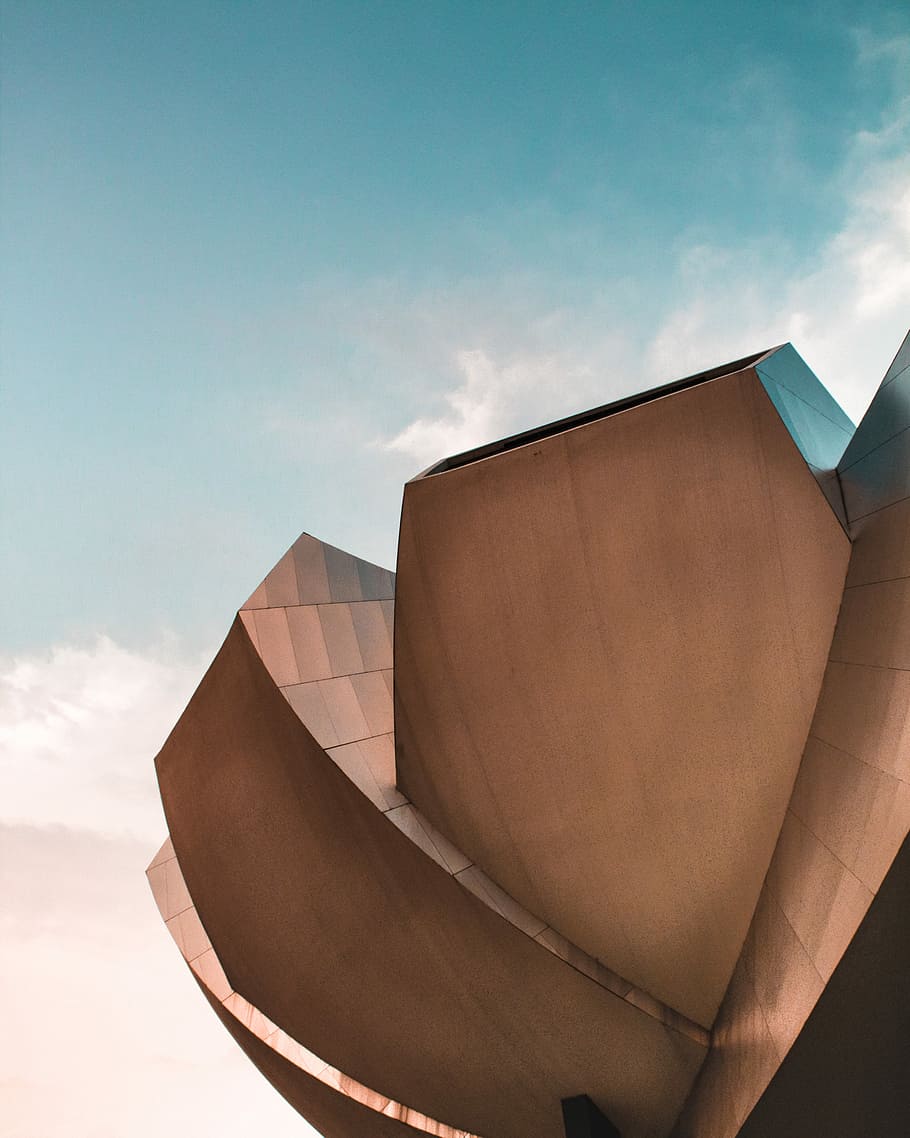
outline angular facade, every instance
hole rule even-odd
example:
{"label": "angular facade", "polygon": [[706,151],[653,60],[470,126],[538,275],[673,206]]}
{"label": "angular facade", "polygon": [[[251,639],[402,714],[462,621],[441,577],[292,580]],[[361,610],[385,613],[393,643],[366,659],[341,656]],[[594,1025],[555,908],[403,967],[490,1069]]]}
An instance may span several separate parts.
{"label": "angular facade", "polygon": [[590,1118],[622,1138],[907,1135],[910,931],[910,706],[910,336],[857,429],[789,345],[440,462],[405,486],[396,575],[303,534],[251,596],[156,762],[170,835],[147,872],[162,915],[216,1014],[267,1077],[327,1138],[418,1135],[539,1138],[592,1132]]}

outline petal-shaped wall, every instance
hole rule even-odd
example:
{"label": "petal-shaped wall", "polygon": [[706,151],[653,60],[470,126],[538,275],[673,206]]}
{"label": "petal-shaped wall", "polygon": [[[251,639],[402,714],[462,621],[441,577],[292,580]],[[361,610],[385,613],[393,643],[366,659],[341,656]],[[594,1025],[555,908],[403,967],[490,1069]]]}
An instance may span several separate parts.
{"label": "petal-shaped wall", "polygon": [[173,844],[195,907],[233,991],[322,1060],[380,1094],[460,1129],[483,1135],[555,1137],[561,1127],[559,1102],[582,1086],[630,1136],[666,1133],[706,1053],[703,1046],[620,998],[548,951],[473,896],[382,815],[315,741],[275,685],[239,620],[156,762]]}
{"label": "petal-shaped wall", "polygon": [[406,486],[400,537],[395,641],[398,784],[431,821],[521,903],[604,964],[709,1029],[736,963],[776,841],[811,719],[839,606],[850,542],[754,369],[748,367],[449,470],[416,479]]}
{"label": "petal-shaped wall", "polygon": [[[719,1015],[710,1056],[675,1133],[680,1138],[733,1138],[789,1052],[865,916],[910,827],[910,503],[906,461],[900,440],[910,429],[910,407],[895,400],[893,386],[908,374],[891,368],[842,460],[841,473],[853,544],[842,603],[819,698],[793,792],[746,944]],[[863,1056],[864,1038],[846,1021],[841,1028],[858,1063],[877,1064],[876,1054]],[[905,1049],[907,1024],[893,1046]],[[895,1115],[894,1136],[904,1134]]]}
{"label": "petal-shaped wall", "polygon": [[439,832],[398,788],[392,727],[392,607],[390,575],[304,533],[241,609],[239,616],[274,681],[310,733],[345,774],[394,825],[475,897],[539,944],[626,1001],[706,1046],[709,1032],[606,967],[521,905]]}

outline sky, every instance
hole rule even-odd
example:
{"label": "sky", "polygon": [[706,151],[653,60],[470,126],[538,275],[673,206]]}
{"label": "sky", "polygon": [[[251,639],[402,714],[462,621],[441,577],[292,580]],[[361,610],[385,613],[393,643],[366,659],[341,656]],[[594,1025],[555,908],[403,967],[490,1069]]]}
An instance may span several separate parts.
{"label": "sky", "polygon": [[142,873],[165,833],[151,762],[226,632],[234,612],[301,530],[393,568],[403,481],[444,455],[790,340],[856,421],[910,325],[910,15],[902,2],[545,3],[424,0],[294,3],[0,1],[0,335],[0,915],[4,1030],[0,1035],[0,1138],[151,1138],[166,1133],[301,1135],[309,1131],[236,1049],[212,1016],[159,921]]}

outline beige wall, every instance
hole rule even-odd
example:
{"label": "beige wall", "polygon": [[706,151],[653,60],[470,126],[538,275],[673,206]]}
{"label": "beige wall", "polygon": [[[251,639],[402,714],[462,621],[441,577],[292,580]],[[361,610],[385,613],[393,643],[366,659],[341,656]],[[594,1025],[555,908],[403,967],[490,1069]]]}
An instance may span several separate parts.
{"label": "beige wall", "polygon": [[232,989],[287,1034],[337,1069],[380,1094],[468,1132],[499,1138],[557,1138],[561,1133],[559,1101],[583,1088],[630,1138],[656,1138],[670,1129],[704,1056],[704,1047],[597,984],[490,910],[406,837],[363,795],[311,736],[279,691],[239,620],[156,762],[173,844],[198,914]]}
{"label": "beige wall", "polygon": [[407,484],[399,552],[395,639],[396,752],[400,787],[435,825],[527,909],[650,995],[710,1028],[734,969],[777,838],[812,717],[851,551],[843,530],[753,370],[734,373],[490,458]]}
{"label": "beige wall", "polygon": [[[908,473],[901,436],[907,431],[893,414],[883,423],[882,404],[895,408],[895,391],[884,384],[849,449],[853,481],[846,494],[854,544],[840,613],[812,726],[781,832],[744,950],[718,1017],[713,1048],[674,1133],[677,1138],[732,1138],[764,1090],[798,1034],[859,925],[910,828],[910,498],[904,497]],[[868,455],[876,455],[874,475],[861,485],[857,468],[873,466]],[[884,448],[894,469],[882,467]]]}

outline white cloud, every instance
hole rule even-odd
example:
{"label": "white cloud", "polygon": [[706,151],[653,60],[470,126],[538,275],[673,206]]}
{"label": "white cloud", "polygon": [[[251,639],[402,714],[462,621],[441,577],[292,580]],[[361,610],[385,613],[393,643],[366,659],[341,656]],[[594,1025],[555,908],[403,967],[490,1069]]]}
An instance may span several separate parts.
{"label": "white cloud", "polygon": [[676,267],[680,291],[689,297],[667,314],[648,349],[650,371],[668,373],[674,360],[685,365],[677,369],[680,375],[790,339],[852,417],[859,419],[910,323],[910,100],[903,100],[876,132],[860,132],[853,141],[843,174],[844,214],[840,228],[818,249],[811,262],[793,269],[777,264],[771,245],[735,250],[702,245],[685,248]]}
{"label": "white cloud", "polygon": [[591,370],[587,364],[556,356],[519,358],[496,364],[483,349],[461,350],[456,355],[456,366],[463,379],[462,385],[443,396],[449,410],[435,418],[418,418],[385,444],[388,449],[408,454],[424,465],[444,456],[468,449],[505,432],[509,423],[520,417],[532,399],[538,414],[542,408],[552,403],[555,415],[564,398],[565,387],[584,388],[590,384]]}
{"label": "white cloud", "polygon": [[151,761],[203,673],[209,657],[185,658],[173,642],[146,652],[130,651],[102,636],[89,646],[60,645],[49,652],[5,660],[0,668],[0,892],[0,973],[4,978],[3,1028],[0,1038],[0,1138],[155,1138],[168,1133],[218,1134],[230,1138],[262,1131],[279,1138],[311,1132],[241,1053],[206,1004],[159,917],[143,872],[166,833]]}
{"label": "white cloud", "polygon": [[[399,431],[379,442],[386,451],[406,454],[422,466],[502,436],[602,403],[636,388],[635,343],[630,326],[617,318],[609,296],[591,296],[583,306],[551,305],[538,285],[529,283],[523,297],[511,281],[501,282],[481,300],[479,282],[464,284],[448,294],[414,306],[424,319],[418,327],[421,357],[427,357],[433,336],[437,352],[436,376],[455,380],[455,385],[441,392],[431,384],[422,383],[423,401],[434,406],[431,413],[418,416]],[[475,347],[451,347],[454,329],[465,340],[474,328]],[[443,331],[444,313],[453,326]]]}
{"label": "white cloud", "polygon": [[0,777],[5,789],[0,814],[5,821],[89,829],[105,835],[135,835],[154,843],[163,837],[165,828],[151,762],[202,676],[208,656],[183,659],[176,644],[164,645],[145,653],[129,651],[102,635],[90,646],[59,645],[48,652],[0,661]]}
{"label": "white cloud", "polygon": [[[667,267],[672,286],[664,300],[642,301],[633,311],[619,281],[614,301],[605,294],[571,306],[548,307],[540,281],[527,288],[522,320],[520,296],[513,288],[505,305],[498,289],[465,298],[466,287],[416,303],[394,323],[414,325],[414,313],[435,313],[421,325],[436,335],[436,369],[429,369],[427,342],[419,344],[420,366],[438,376],[436,388],[423,384],[423,402],[433,407],[382,440],[386,450],[407,454],[422,466],[497,437],[790,340],[854,419],[859,419],[910,324],[910,97],[897,98],[876,130],[863,130],[852,139],[838,180],[842,202],[842,224],[804,261],[797,264],[774,233],[736,248],[712,242],[708,234],[680,244]],[[910,39],[860,45],[860,65],[883,65],[910,57]],[[445,376],[450,386],[440,394],[438,380]],[[496,326],[497,305],[503,307],[503,320]],[[456,329],[461,345],[451,345]]]}
{"label": "white cloud", "polygon": [[3,1030],[0,1039],[0,1138],[159,1138],[163,1134],[213,1134],[233,1138],[264,1132],[279,1138],[311,1131],[243,1056],[208,1007],[159,918],[142,873],[150,851],[143,841],[104,838],[81,831],[0,825],[0,973],[4,978]]}

